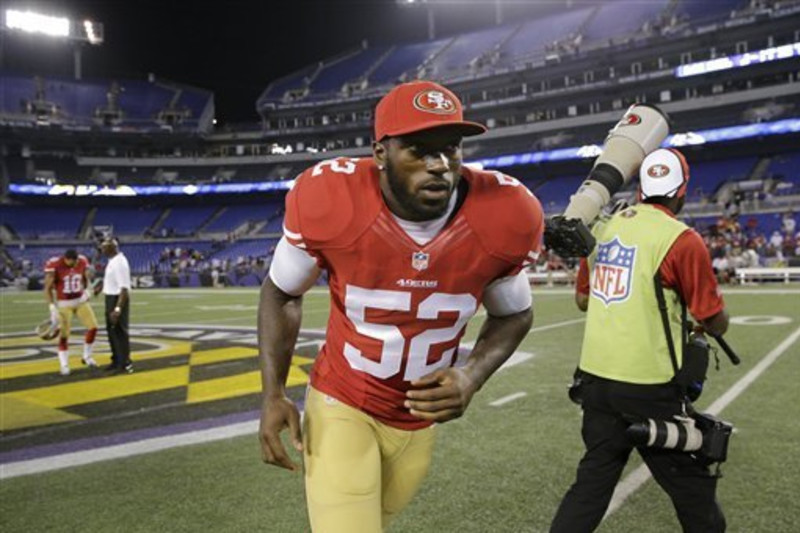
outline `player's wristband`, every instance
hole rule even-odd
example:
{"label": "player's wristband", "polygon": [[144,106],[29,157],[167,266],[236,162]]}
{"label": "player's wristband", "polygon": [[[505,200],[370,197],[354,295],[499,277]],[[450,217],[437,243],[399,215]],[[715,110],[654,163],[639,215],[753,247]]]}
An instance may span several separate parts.
{"label": "player's wristband", "polygon": [[117,305],[114,309],[114,312],[120,313],[121,312],[121,308],[118,306]]}

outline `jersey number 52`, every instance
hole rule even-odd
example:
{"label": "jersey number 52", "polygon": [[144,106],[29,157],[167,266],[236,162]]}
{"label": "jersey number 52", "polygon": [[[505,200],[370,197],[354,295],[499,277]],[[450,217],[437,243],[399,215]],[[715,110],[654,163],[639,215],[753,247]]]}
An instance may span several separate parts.
{"label": "jersey number 52", "polygon": [[399,373],[402,365],[402,358],[408,342],[408,359],[403,378],[407,381],[413,381],[440,368],[451,366],[458,346],[446,350],[438,360],[428,364],[428,356],[432,345],[450,342],[456,338],[477,309],[477,301],[472,294],[457,294],[433,293],[417,305],[415,318],[420,321],[437,319],[442,312],[454,312],[459,313],[455,322],[451,327],[427,329],[407,340],[396,325],[374,323],[366,321],[366,312],[368,308],[392,311],[402,311],[411,312],[411,293],[402,291],[369,289],[348,285],[346,289],[345,304],[347,315],[359,334],[382,341],[382,352],[378,361],[364,357],[360,349],[346,342],[344,346],[344,356],[352,368],[362,371],[381,379],[387,379]]}

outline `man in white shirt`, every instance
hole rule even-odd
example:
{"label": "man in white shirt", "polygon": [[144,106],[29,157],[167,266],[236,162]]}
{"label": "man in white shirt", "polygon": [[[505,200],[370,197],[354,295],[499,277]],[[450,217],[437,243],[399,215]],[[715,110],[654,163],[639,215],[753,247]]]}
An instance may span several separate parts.
{"label": "man in white shirt", "polygon": [[127,259],[119,250],[119,245],[117,239],[108,237],[101,244],[102,253],[109,258],[105,271],[102,290],[105,296],[105,305],[106,327],[109,344],[112,352],[111,363],[105,370],[115,373],[133,373],[133,366],[130,359],[129,324],[129,295],[131,286],[130,267]]}

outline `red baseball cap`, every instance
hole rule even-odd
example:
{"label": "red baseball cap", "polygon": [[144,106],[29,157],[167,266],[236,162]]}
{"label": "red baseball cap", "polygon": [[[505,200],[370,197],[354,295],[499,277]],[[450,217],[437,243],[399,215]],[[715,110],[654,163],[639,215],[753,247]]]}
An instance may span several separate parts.
{"label": "red baseball cap", "polygon": [[375,112],[374,130],[375,140],[379,141],[388,136],[398,136],[439,127],[457,127],[463,136],[479,135],[488,129],[480,124],[463,120],[463,107],[457,96],[448,89],[434,82],[418,80],[396,86],[378,102]]}

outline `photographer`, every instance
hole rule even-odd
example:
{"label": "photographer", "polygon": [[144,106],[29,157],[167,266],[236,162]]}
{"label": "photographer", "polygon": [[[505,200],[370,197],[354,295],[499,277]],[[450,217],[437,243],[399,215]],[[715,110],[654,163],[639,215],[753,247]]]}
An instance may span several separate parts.
{"label": "photographer", "polygon": [[[683,206],[689,178],[688,166],[682,155],[675,150],[657,149],[645,158],[640,169],[639,202],[596,224],[592,232],[598,244],[580,269],[575,303],[588,314],[580,362],[570,397],[583,405],[582,435],[586,451],[578,466],[576,480],[564,497],[551,526],[551,532],[579,533],[593,531],[601,521],[632,450],[636,447],[655,479],[671,498],[684,532],[724,532],[726,522],[716,498],[717,477],[709,470],[710,459],[681,441],[637,446],[627,430],[632,424],[649,419],[676,422],[676,416],[691,420],[687,383],[705,379],[705,368],[687,381],[682,375],[693,366],[692,349],[684,349],[684,339],[689,336],[683,327],[686,308],[707,332],[719,336],[726,331],[729,322],[711,265],[709,254],[699,234],[675,218]],[[670,426],[685,430],[678,422]]]}

